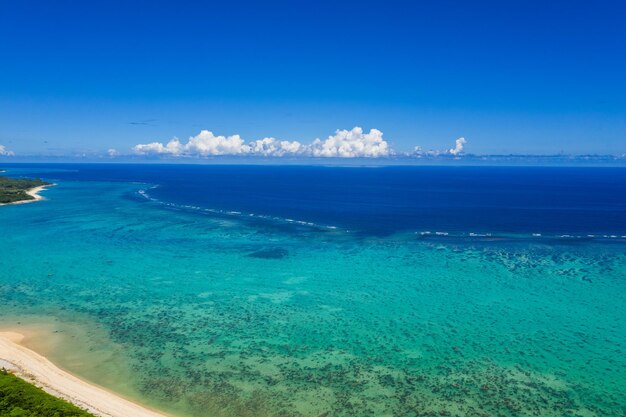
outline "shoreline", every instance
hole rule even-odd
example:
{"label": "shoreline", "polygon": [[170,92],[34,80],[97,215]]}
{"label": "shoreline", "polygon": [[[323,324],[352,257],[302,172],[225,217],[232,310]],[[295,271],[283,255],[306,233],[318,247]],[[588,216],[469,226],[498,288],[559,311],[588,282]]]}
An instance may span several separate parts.
{"label": "shoreline", "polygon": [[21,343],[25,339],[25,335],[16,331],[1,331],[0,336],[0,368],[5,368],[24,380],[41,388],[48,393],[71,403],[99,417],[172,417],[165,414],[147,408],[85,381],[59,368],[43,356],[25,347]]}
{"label": "shoreline", "polygon": [[31,203],[41,201],[46,199],[39,193],[45,190],[49,187],[56,186],[57,184],[53,183],[51,184],[47,184],[32,188],[24,192],[30,196],[34,199],[27,200],[23,200],[7,203],[0,203],[0,206],[14,205]]}

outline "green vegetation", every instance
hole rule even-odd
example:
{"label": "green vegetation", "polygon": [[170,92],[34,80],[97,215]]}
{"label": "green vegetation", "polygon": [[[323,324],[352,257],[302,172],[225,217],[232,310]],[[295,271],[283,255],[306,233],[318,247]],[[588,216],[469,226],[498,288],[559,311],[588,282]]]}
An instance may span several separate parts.
{"label": "green vegetation", "polygon": [[19,201],[30,200],[34,198],[25,192],[33,188],[49,184],[40,179],[16,179],[0,176],[0,204],[10,203]]}
{"label": "green vegetation", "polygon": [[63,400],[57,398],[32,385],[10,373],[4,369],[0,369],[0,417],[94,417],[93,415]]}

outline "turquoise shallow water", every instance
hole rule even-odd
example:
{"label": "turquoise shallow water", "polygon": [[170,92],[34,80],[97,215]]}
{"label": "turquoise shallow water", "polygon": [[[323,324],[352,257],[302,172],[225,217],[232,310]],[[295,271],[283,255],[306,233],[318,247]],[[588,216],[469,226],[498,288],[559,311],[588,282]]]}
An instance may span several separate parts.
{"label": "turquoise shallow water", "polygon": [[[0,313],[8,327],[20,319],[55,318],[69,326],[83,329],[83,339],[97,328],[98,342],[76,345],[70,337],[60,349],[83,350],[86,358],[106,357],[96,370],[79,361],[60,364],[83,376],[181,416],[626,416],[626,246],[623,242],[491,241],[420,240],[410,233],[379,237],[354,236],[341,231],[300,228],[297,232],[167,207],[138,195],[144,184],[66,181],[45,192],[48,202],[0,208]],[[123,383],[101,373],[106,369],[127,369]],[[106,349],[119,349],[118,355],[102,355]]]}

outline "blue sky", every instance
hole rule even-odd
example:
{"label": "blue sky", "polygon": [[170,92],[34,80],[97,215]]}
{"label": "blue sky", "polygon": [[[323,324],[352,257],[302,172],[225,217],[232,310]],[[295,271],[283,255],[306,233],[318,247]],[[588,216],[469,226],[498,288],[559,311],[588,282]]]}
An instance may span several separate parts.
{"label": "blue sky", "polygon": [[165,145],[175,136],[184,144],[205,129],[224,136],[239,134],[246,142],[268,137],[308,144],[335,134],[335,130],[361,126],[366,136],[371,128],[383,132],[384,141],[396,152],[411,152],[416,145],[425,150],[446,151],[459,136],[467,138],[466,152],[479,154],[626,153],[626,5],[622,2],[462,2],[240,1],[206,2],[112,1],[0,1],[0,145],[16,154],[69,155],[80,153],[103,153],[112,148],[121,154],[133,152],[134,145],[158,142]]}

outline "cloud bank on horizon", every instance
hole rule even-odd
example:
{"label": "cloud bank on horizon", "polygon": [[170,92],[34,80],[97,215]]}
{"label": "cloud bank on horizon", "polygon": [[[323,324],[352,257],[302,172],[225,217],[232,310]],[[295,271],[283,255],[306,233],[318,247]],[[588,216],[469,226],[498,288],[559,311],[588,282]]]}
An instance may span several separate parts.
{"label": "cloud bank on horizon", "polygon": [[[371,158],[386,157],[398,155],[411,156],[422,156],[423,152],[415,152],[411,154],[397,154],[390,148],[389,144],[383,137],[383,132],[377,129],[370,129],[369,133],[365,133],[361,127],[355,127],[350,130],[337,130],[334,135],[329,136],[324,140],[316,139],[309,144],[293,141],[281,140],[271,137],[251,141],[246,143],[239,135],[225,136],[216,136],[212,131],[202,130],[198,135],[190,137],[186,143],[182,143],[178,138],[173,138],[168,143],[156,142],[144,144],[139,144],[133,147],[134,153],[141,155],[156,155],[180,157],[187,156],[205,157],[210,156],[262,156],[269,157],[300,156],[334,158]],[[457,156],[463,152],[464,146],[467,142],[464,138],[458,138],[455,147],[447,151],[430,151],[424,154],[431,155],[450,155]]]}
{"label": "cloud bank on horizon", "polygon": [[8,150],[4,145],[0,145],[0,156],[14,156],[14,152]]}

